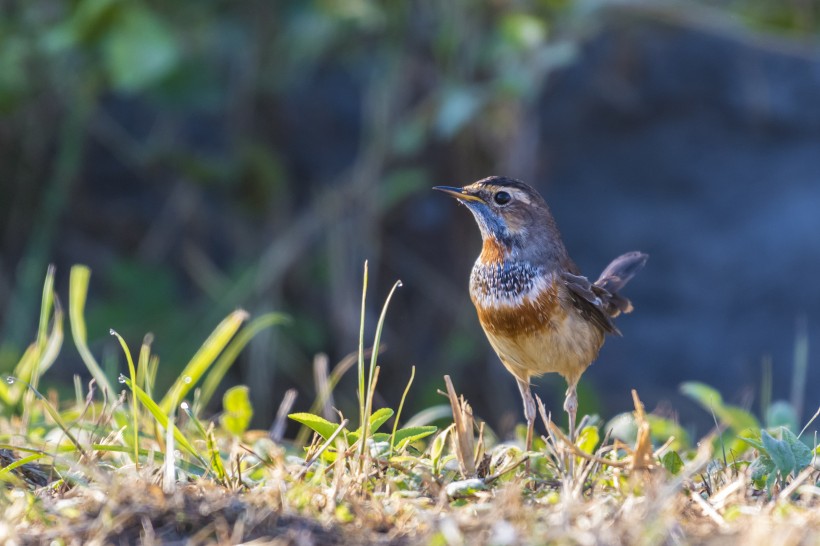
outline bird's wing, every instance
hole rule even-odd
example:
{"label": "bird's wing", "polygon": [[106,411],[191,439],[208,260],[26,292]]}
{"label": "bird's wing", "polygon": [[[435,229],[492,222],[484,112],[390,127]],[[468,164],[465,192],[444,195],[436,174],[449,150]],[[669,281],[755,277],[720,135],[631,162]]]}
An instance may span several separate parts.
{"label": "bird's wing", "polygon": [[567,272],[563,272],[560,277],[569,290],[573,304],[585,319],[599,326],[603,331],[617,335],[622,335],[612,321],[608,309],[613,295],[600,287],[593,284],[585,277]]}

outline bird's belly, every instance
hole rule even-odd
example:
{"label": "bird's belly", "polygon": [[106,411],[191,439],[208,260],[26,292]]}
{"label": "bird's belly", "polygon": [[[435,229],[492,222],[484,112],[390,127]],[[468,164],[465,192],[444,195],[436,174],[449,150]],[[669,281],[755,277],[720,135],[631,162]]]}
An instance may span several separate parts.
{"label": "bird's belly", "polygon": [[562,375],[570,385],[574,385],[588,366],[595,360],[603,343],[604,335],[595,325],[591,324],[576,313],[571,311],[539,330],[519,333],[493,333],[490,329],[485,328],[488,339],[507,369],[515,376],[525,381],[531,377],[553,372]]}
{"label": "bird's belly", "polygon": [[472,272],[470,290],[471,298],[476,308],[479,320],[491,344],[507,369],[520,380],[527,381],[530,377],[552,372],[561,374],[571,384],[575,384],[583,372],[597,356],[604,339],[603,331],[578,313],[560,281],[553,276],[526,264],[485,265],[478,262]]}

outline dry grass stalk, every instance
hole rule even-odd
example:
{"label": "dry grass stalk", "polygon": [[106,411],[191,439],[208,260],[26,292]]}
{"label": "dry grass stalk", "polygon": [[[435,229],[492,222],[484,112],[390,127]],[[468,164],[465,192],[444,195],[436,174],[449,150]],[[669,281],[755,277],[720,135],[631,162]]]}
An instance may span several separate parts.
{"label": "dry grass stalk", "polygon": [[472,409],[463,396],[459,397],[456,393],[450,377],[446,374],[444,378],[447,389],[447,394],[452,408],[454,423],[454,430],[453,443],[461,472],[464,478],[472,478],[476,476],[475,455],[475,443],[473,433],[473,427],[474,423]]}

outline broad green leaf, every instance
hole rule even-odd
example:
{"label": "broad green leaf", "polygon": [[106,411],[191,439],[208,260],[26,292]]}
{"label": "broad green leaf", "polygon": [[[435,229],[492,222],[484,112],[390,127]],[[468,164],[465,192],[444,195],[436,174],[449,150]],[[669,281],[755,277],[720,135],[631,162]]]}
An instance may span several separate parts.
{"label": "broad green leaf", "polygon": [[115,28],[110,29],[103,43],[103,54],[107,72],[114,86],[122,91],[133,92],[141,90],[154,84],[167,75],[175,68],[179,58],[179,49],[171,29],[159,18],[146,8],[135,4],[119,15]]}
{"label": "broad green leaf", "polygon": [[321,417],[310,413],[295,413],[288,416],[291,419],[309,428],[317,433],[327,441],[340,425],[332,423]]}
{"label": "broad green leaf", "polygon": [[[371,433],[375,433],[394,413],[392,409],[388,408],[382,408],[374,412],[373,412],[369,420]],[[351,443],[355,442],[361,434],[361,427],[355,431],[348,434],[348,441]]]}
{"label": "broad green leaf", "polygon": [[765,452],[765,449],[761,441],[760,436],[759,430],[749,428],[751,429],[746,429],[738,433],[738,438],[744,442],[750,445],[756,449],[761,452]]}
{"label": "broad green leaf", "polygon": [[723,401],[719,392],[715,389],[704,384],[696,382],[685,382],[680,387],[681,392],[698,402],[698,403],[708,411],[710,408],[723,407]]}
{"label": "broad green leaf", "polygon": [[672,450],[685,449],[691,445],[688,434],[683,427],[673,420],[650,414],[646,416],[650,426],[650,431],[652,439],[661,444],[667,441],[670,437],[674,437],[675,439],[670,446]]}
{"label": "broad green leaf", "polygon": [[582,430],[576,442],[576,446],[582,451],[588,454],[592,454],[599,443],[600,439],[598,428],[593,426],[585,426]]}
{"label": "broad green leaf", "polygon": [[784,477],[791,473],[795,467],[795,458],[789,445],[784,441],[776,439],[764,429],[761,433],[762,443],[769,457],[771,458],[780,474]]}
{"label": "broad green leaf", "polygon": [[671,451],[666,453],[663,457],[661,462],[665,469],[674,475],[677,475],[683,467],[684,465],[682,460],[676,451]]}
{"label": "broad green leaf", "polygon": [[798,418],[794,409],[790,403],[782,400],[771,403],[766,413],[766,424],[767,428],[774,429],[781,426],[786,427],[793,431],[798,429]]}
{"label": "broad green leaf", "polygon": [[371,432],[375,432],[389,419],[393,416],[394,412],[391,408],[382,408],[372,413],[370,420],[370,428]]}
{"label": "broad green leaf", "polygon": [[220,323],[188,363],[159,404],[165,414],[167,414],[180,403],[185,396],[199,381],[236,333],[240,326],[248,317],[248,313],[241,309],[233,312]]}
{"label": "broad green leaf", "polygon": [[781,438],[789,447],[795,459],[795,475],[811,464],[813,458],[813,454],[811,449],[805,444],[793,433],[787,428],[781,426]]}
{"label": "broad green leaf", "polygon": [[253,411],[249,397],[249,390],[247,386],[242,385],[229,388],[223,396],[223,407],[225,411],[220,418],[220,422],[224,428],[236,436],[240,436],[247,430],[253,415]]}
{"label": "broad green leaf", "polygon": [[435,433],[437,431],[437,427],[429,425],[429,426],[408,427],[396,431],[393,441],[398,450],[407,445],[415,442]]}
{"label": "broad green leaf", "polygon": [[76,265],[71,268],[69,283],[69,314],[72,337],[83,361],[101,389],[113,396],[115,391],[89,349],[87,343],[87,333],[84,312],[91,271],[86,265]]}
{"label": "broad green leaf", "polygon": [[760,428],[759,422],[750,412],[738,407],[724,404],[722,397],[718,391],[704,384],[695,382],[688,382],[681,385],[680,389],[682,393],[693,399],[697,402],[707,411],[714,414],[721,421],[736,431],[743,430],[749,428]]}
{"label": "broad green leaf", "polygon": [[750,428],[760,427],[758,420],[749,412],[741,408],[734,406],[724,406],[718,416],[718,418],[725,422],[729,426],[736,431],[738,431]]}
{"label": "broad green leaf", "polygon": [[762,489],[765,487],[770,476],[776,475],[776,469],[775,464],[769,456],[763,454],[755,460],[750,467],[751,473],[751,478],[754,484],[758,489]]}

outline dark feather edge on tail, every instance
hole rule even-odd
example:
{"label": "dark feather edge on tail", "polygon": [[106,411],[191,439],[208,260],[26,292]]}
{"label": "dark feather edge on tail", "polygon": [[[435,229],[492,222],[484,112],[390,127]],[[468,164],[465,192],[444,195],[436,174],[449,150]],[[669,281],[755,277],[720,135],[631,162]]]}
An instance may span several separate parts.
{"label": "dark feather edge on tail", "polygon": [[576,306],[586,318],[599,325],[604,331],[617,335],[622,335],[611,319],[622,313],[629,313],[633,309],[631,301],[617,293],[620,289],[624,287],[645,264],[649,255],[638,251],[633,251],[622,255],[614,259],[604,270],[597,281],[591,284],[586,277],[565,273],[562,276],[573,297]]}

